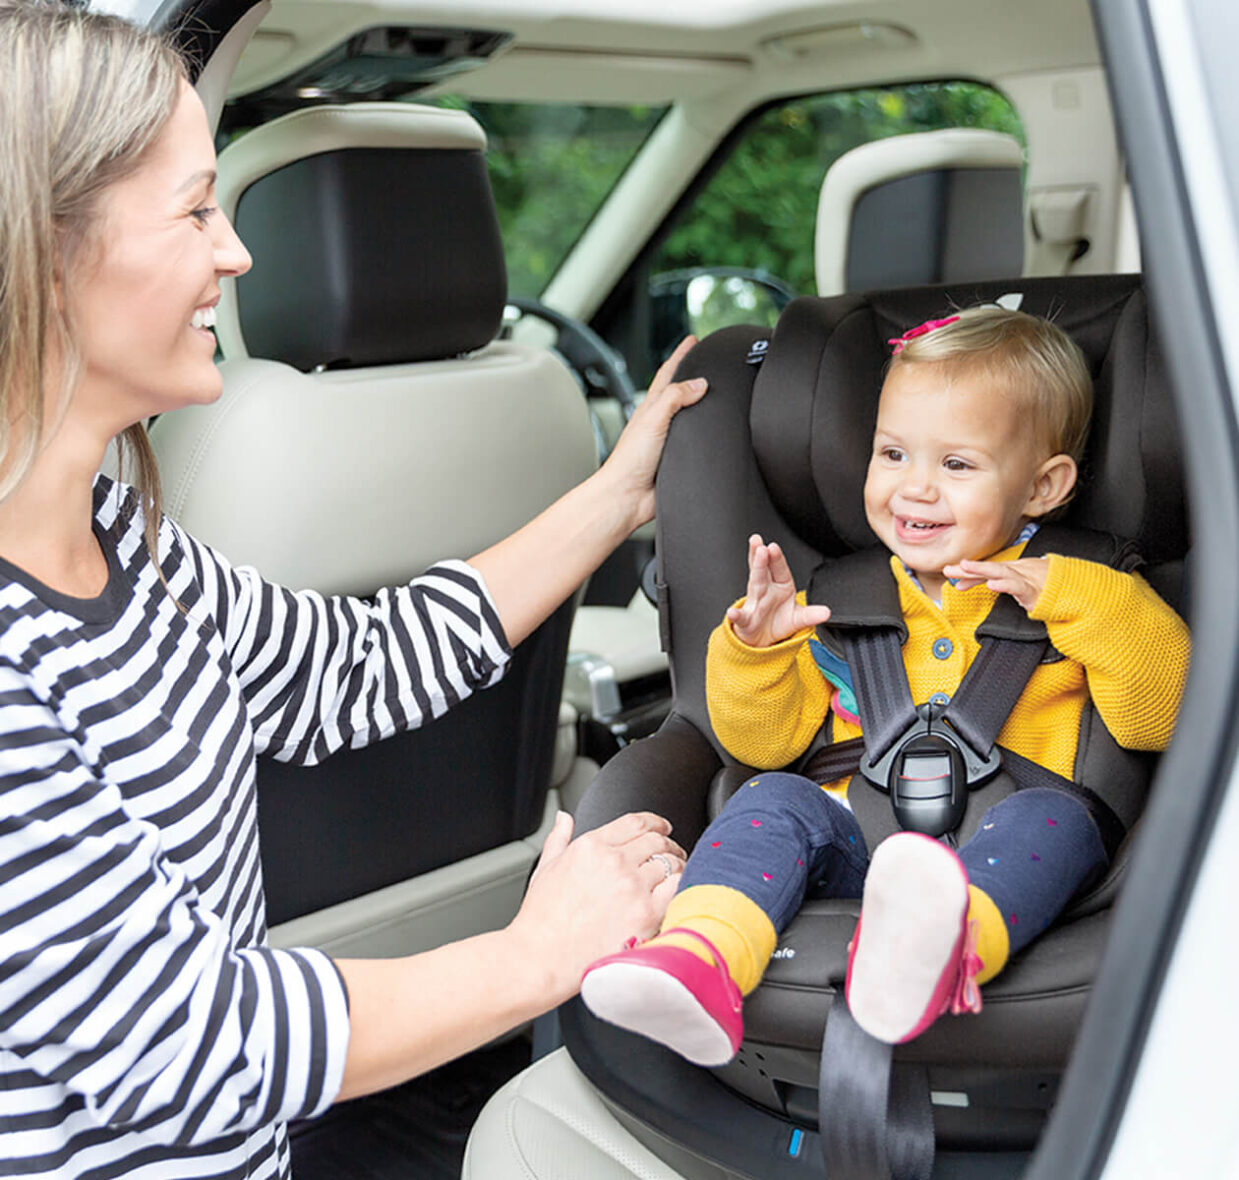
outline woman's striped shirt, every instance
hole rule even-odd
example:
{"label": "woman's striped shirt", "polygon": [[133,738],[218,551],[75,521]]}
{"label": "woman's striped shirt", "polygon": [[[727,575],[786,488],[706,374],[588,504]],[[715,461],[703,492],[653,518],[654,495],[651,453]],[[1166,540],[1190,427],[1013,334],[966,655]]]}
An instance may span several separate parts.
{"label": "woman's striped shirt", "polygon": [[95,528],[109,565],[109,583],[98,599],[69,599],[0,561],[0,1174],[80,1179],[288,1176],[287,1120],[323,1112],[338,1092],[348,1040],[347,995],[331,960],[313,949],[279,950],[267,947],[256,821],[255,754],[304,763],[420,725],[501,676],[511,653],[480,577],[464,563],[448,562],[370,602],[286,591],[227,561],[165,519],[158,538],[165,587],[143,544],[141,515],[132,490],[98,477]]}

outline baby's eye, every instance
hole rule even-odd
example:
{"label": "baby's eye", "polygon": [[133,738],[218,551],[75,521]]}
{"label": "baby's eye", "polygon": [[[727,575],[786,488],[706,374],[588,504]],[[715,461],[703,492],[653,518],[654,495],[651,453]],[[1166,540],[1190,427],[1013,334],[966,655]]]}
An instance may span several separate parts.
{"label": "baby's eye", "polygon": [[957,457],[950,457],[944,460],[944,465],[949,471],[956,472],[966,471],[971,469],[971,464]]}
{"label": "baby's eye", "polygon": [[887,446],[880,449],[879,453],[882,458],[892,462],[901,462],[905,457],[904,452],[900,448],[892,446]]}
{"label": "baby's eye", "polygon": [[190,211],[190,215],[199,225],[204,226],[208,223],[213,214],[217,211],[217,207],[213,206],[203,206]]}

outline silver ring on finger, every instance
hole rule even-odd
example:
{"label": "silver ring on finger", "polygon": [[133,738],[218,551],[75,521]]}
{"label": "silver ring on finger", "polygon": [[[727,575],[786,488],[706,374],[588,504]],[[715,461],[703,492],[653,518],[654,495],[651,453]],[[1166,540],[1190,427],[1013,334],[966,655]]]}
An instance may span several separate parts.
{"label": "silver ring on finger", "polygon": [[673,869],[670,858],[666,854],[660,853],[654,853],[647,860],[660,862],[664,871],[664,880],[668,878],[672,875]]}

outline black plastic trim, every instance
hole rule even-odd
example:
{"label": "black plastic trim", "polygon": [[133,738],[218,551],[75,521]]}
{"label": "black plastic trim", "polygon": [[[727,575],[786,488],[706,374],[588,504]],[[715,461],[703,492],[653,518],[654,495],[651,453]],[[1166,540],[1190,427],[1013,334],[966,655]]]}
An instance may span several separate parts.
{"label": "black plastic trim", "polygon": [[1191,613],[1195,632],[1210,638],[1197,646],[1175,742],[1161,761],[1155,792],[1138,837],[1125,889],[1116,907],[1110,941],[1053,1119],[1025,1180],[1077,1180],[1098,1175],[1103,1168],[1135,1076],[1176,936],[1235,761],[1237,746],[1232,720],[1239,699],[1235,655],[1239,648],[1239,550],[1233,540],[1239,533],[1239,439],[1202,262],[1200,236],[1194,225],[1146,3],[1141,0],[1091,0],[1121,137],[1142,225],[1156,228],[1142,243],[1151,314],[1157,323],[1188,454],[1186,474],[1195,535],[1218,542],[1198,546],[1190,561]]}

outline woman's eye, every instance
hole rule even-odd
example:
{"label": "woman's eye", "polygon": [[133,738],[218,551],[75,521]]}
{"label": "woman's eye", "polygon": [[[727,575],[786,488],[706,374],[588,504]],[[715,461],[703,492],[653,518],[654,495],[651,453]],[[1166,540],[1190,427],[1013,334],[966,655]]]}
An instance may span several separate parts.
{"label": "woman's eye", "polygon": [[207,224],[213,214],[217,211],[217,207],[213,206],[204,206],[190,211],[190,215],[199,225],[204,226]]}

